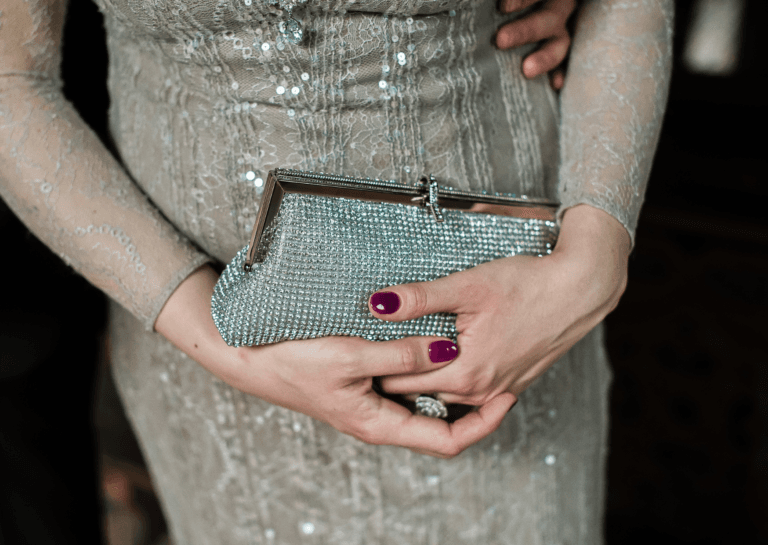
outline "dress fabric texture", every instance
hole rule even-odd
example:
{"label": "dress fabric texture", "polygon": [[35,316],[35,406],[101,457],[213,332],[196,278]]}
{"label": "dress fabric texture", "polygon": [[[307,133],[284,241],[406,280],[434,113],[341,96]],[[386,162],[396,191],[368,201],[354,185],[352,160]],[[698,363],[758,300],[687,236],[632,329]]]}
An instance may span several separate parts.
{"label": "dress fabric texture", "polygon": [[[308,417],[246,395],[221,382],[150,329],[159,310],[178,284],[205,261],[228,262],[246,243],[258,210],[261,186],[270,168],[283,167],[414,182],[425,172],[454,187],[556,198],[567,208],[583,202],[610,212],[633,236],[665,104],[670,61],[671,1],[585,1],[565,92],[558,98],[544,77],[526,81],[519,71],[526,48],[500,52],[491,43],[498,25],[517,16],[499,16],[495,0],[310,0],[298,10],[307,35],[300,45],[282,42],[278,29],[287,12],[268,0],[96,0],[105,16],[110,54],[111,129],[124,169],[106,154],[59,93],[55,0],[11,0],[29,16],[28,67],[0,71],[0,123],[2,196],[21,218],[60,255],[115,299],[111,314],[112,365],[118,388],[144,451],[176,544],[400,544],[595,544],[601,542],[607,395],[610,374],[598,326],[523,393],[499,430],[452,460],[438,460],[399,448],[364,444]],[[45,146],[19,127],[44,127]]]}

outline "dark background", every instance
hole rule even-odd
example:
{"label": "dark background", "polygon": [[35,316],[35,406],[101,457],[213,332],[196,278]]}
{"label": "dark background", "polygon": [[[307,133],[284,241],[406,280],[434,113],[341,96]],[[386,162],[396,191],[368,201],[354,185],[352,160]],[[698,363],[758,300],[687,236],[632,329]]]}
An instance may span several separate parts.
{"label": "dark background", "polygon": [[[666,120],[631,261],[629,286],[617,310],[607,318],[607,340],[615,376],[612,396],[606,532],[608,544],[768,544],[768,350],[765,343],[768,320],[768,225],[762,217],[768,191],[764,133],[767,127],[765,58],[768,1],[748,0],[737,72],[727,77],[692,75],[679,61],[692,2],[680,0],[676,15],[676,63]],[[106,312],[104,297],[59,261],[16,220],[0,200],[0,228],[5,246],[4,291],[0,304],[0,544],[99,543],[107,519],[127,510],[138,521],[135,543],[159,543],[165,528],[138,449],[112,389],[103,354]],[[72,0],[65,34],[64,91],[107,144],[106,52],[100,15],[88,0]],[[117,470],[134,493],[127,499],[111,493],[105,469]]]}

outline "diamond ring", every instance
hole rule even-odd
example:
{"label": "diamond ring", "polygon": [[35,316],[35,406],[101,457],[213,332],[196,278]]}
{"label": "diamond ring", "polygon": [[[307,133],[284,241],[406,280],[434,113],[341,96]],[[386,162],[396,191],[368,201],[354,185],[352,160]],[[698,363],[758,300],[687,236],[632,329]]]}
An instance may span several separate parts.
{"label": "diamond ring", "polygon": [[437,394],[431,395],[421,395],[415,400],[417,414],[433,418],[440,418],[444,419],[448,416],[448,412],[446,406],[442,401],[438,399]]}

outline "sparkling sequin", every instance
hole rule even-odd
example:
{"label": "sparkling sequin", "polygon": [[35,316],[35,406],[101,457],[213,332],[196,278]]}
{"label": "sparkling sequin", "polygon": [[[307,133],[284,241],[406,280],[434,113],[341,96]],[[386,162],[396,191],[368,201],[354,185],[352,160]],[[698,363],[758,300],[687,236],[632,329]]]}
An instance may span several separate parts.
{"label": "sparkling sequin", "polygon": [[267,42],[263,43],[262,42],[261,48],[263,51],[267,51],[271,48],[270,47],[269,43],[265,43]]}
{"label": "sparkling sequin", "polygon": [[383,80],[380,80],[379,82],[379,86],[381,89],[385,89],[389,86],[388,85],[387,81]]}
{"label": "sparkling sequin", "polygon": [[308,81],[310,77],[311,76],[307,73],[305,72],[301,74],[301,79],[304,81]]}
{"label": "sparkling sequin", "polygon": [[390,72],[390,67],[388,64],[384,64],[383,66],[382,64],[382,72],[385,73],[385,74]]}
{"label": "sparkling sequin", "polygon": [[294,95],[298,95],[300,92],[300,88],[297,86],[295,86],[291,88],[291,93]]}
{"label": "sparkling sequin", "polygon": [[256,177],[256,176],[255,172],[251,171],[249,171],[245,173],[245,176],[246,180],[250,181],[254,181]]}
{"label": "sparkling sequin", "polygon": [[282,68],[283,72],[288,73],[290,72],[290,67],[289,67],[286,65],[285,64]]}
{"label": "sparkling sequin", "polygon": [[255,177],[254,183],[255,187],[259,188],[263,186],[264,182],[262,178],[258,177],[256,179]]}
{"label": "sparkling sequin", "polygon": [[554,465],[556,461],[556,457],[552,454],[550,454],[545,457],[545,463],[550,466]]}
{"label": "sparkling sequin", "polygon": [[287,111],[287,115],[290,117],[294,117],[296,112],[295,111],[295,110],[291,108]]}
{"label": "sparkling sequin", "polygon": [[301,528],[302,533],[306,535],[310,535],[314,533],[315,531],[315,525],[311,522],[304,522],[306,523],[302,523]]}
{"label": "sparkling sequin", "polygon": [[299,44],[303,38],[303,29],[300,23],[295,19],[291,18],[286,21],[281,21],[278,26],[278,29],[284,39],[293,44]]}
{"label": "sparkling sequin", "polygon": [[270,540],[275,538],[276,534],[275,530],[270,528],[265,530],[265,537]]}
{"label": "sparkling sequin", "polygon": [[285,87],[281,85],[276,88],[276,93],[279,95],[283,95],[285,92],[286,91]]}

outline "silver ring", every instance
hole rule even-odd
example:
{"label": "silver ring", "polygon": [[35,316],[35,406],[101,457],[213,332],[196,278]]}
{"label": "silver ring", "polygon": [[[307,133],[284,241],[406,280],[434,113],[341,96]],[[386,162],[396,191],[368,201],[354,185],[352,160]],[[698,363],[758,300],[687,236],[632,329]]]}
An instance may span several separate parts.
{"label": "silver ring", "polygon": [[438,399],[437,394],[429,395],[425,395],[421,394],[415,401],[416,407],[416,412],[421,415],[433,418],[438,418],[445,419],[448,415],[447,407],[442,401]]}

